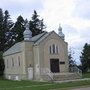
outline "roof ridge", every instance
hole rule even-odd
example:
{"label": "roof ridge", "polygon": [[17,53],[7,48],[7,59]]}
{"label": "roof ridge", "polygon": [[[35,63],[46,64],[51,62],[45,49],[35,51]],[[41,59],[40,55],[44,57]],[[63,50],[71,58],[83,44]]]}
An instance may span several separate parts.
{"label": "roof ridge", "polygon": [[44,32],[43,35],[36,40],[35,43],[47,33],[48,32]]}

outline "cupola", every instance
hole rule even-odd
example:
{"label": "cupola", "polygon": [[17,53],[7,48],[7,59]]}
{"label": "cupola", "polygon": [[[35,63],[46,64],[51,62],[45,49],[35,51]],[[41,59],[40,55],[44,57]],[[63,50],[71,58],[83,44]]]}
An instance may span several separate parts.
{"label": "cupola", "polygon": [[32,33],[29,28],[29,23],[27,22],[25,26],[25,31],[23,32],[24,38],[24,40],[26,40],[30,41],[32,37]]}
{"label": "cupola", "polygon": [[58,31],[58,35],[64,40],[65,39],[65,35],[63,34],[61,25],[59,25]]}

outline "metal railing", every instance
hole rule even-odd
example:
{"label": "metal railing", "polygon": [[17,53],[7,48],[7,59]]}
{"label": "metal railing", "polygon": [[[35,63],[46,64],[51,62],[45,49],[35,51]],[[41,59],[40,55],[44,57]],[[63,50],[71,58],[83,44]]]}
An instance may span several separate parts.
{"label": "metal railing", "polygon": [[54,73],[51,72],[50,69],[46,68],[43,68],[41,71],[42,76],[43,75],[47,75],[51,80],[51,81],[55,80],[53,78]]}
{"label": "metal railing", "polygon": [[80,70],[77,66],[73,66],[69,68],[69,71],[73,73],[77,73],[78,75],[82,76],[82,70]]}

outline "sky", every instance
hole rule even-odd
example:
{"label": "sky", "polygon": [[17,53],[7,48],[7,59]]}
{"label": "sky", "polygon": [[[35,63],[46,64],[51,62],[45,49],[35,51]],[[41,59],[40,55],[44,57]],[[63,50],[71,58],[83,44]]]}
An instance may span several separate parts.
{"label": "sky", "polygon": [[42,18],[44,19],[44,22],[47,28],[46,27],[46,31],[50,31],[54,30],[57,34],[58,32],[59,23],[61,25],[63,32],[65,35],[65,41],[68,42],[68,48],[71,48],[74,53],[73,55],[74,59],[78,65],[80,62],[79,58],[81,54],[81,52],[85,43],[89,43],[90,45],[90,0],[1,0],[0,3],[0,8],[4,9],[3,10],[3,11],[8,10],[10,15],[11,19],[15,22],[18,16],[21,15],[26,19],[30,20],[34,10],[36,10],[38,14]]}

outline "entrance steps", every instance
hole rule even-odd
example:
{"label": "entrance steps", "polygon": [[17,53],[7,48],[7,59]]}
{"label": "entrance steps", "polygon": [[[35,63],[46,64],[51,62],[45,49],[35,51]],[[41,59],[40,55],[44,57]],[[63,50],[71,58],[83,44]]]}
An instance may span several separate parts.
{"label": "entrance steps", "polygon": [[53,80],[56,81],[71,80],[78,79],[82,78],[76,73],[63,73],[59,74],[55,73],[53,76]]}
{"label": "entrance steps", "polygon": [[75,73],[51,73],[51,76],[50,74],[44,75],[42,76],[43,80],[48,81],[58,81],[71,80],[80,79],[81,77],[79,74]]}

